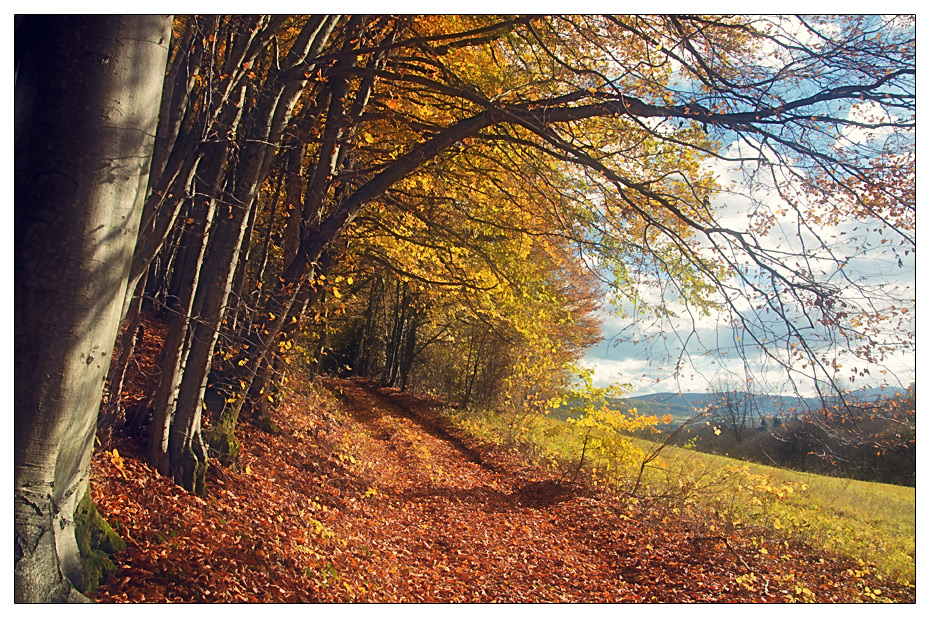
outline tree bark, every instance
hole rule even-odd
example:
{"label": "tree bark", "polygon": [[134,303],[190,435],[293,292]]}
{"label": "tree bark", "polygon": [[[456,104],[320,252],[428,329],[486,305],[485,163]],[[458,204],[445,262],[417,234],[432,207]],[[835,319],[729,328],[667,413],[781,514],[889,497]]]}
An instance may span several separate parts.
{"label": "tree bark", "polygon": [[168,16],[29,16],[16,20],[15,133],[14,433],[14,599],[18,602],[55,602],[82,599],[75,589],[85,586],[74,529],[75,510],[86,491],[97,412],[121,316],[151,158],[171,28]]}
{"label": "tree bark", "polygon": [[191,333],[194,317],[193,304],[209,235],[208,230],[216,209],[215,199],[207,196],[196,200],[191,209],[192,222],[182,236],[181,254],[174,269],[171,284],[174,293],[167,298],[165,312],[170,324],[164,345],[161,366],[162,373],[154,399],[153,419],[148,442],[148,461],[165,476],[174,476],[172,469],[185,466],[182,462],[172,461],[168,449],[170,429],[174,421],[178,392],[184,373],[191,344]]}

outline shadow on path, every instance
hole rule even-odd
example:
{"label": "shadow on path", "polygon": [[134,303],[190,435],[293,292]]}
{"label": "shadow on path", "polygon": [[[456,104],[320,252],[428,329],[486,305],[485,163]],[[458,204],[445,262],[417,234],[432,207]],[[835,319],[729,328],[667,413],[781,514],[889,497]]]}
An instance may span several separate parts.
{"label": "shadow on path", "polygon": [[[483,456],[481,451],[467,444],[451,425],[451,424],[440,416],[437,410],[442,404],[439,402],[429,403],[421,398],[415,397],[390,388],[381,387],[370,381],[354,380],[350,382],[341,382],[341,387],[330,389],[347,405],[347,411],[359,421],[367,424],[386,413],[406,418],[414,423],[424,432],[451,445],[468,461],[479,465],[491,471],[496,471],[497,467]],[[381,430],[377,438],[384,440],[390,439],[390,435]]]}

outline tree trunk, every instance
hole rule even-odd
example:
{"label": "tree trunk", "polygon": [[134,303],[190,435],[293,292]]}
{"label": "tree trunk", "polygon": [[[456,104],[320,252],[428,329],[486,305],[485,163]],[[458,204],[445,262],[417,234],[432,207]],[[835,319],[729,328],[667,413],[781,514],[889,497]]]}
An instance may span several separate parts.
{"label": "tree trunk", "polygon": [[51,602],[83,599],[75,590],[88,588],[75,536],[75,512],[86,491],[96,418],[121,315],[151,157],[172,20],[163,16],[26,16],[16,21],[15,144],[14,426],[14,599],[18,602]]}
{"label": "tree trunk", "polygon": [[358,337],[358,348],[354,356],[353,368],[356,374],[368,378],[372,377],[375,359],[374,354],[381,349],[383,343],[378,334],[380,330],[380,317],[382,310],[384,291],[383,278],[377,273],[372,279],[370,285],[368,302],[364,316],[364,321],[361,333]]}
{"label": "tree trunk", "polygon": [[215,198],[199,198],[192,208],[193,220],[190,227],[186,229],[182,239],[182,253],[173,274],[171,285],[174,292],[167,300],[165,313],[170,325],[165,340],[160,366],[162,373],[154,398],[154,414],[148,442],[148,461],[165,476],[174,476],[173,468],[184,467],[184,463],[172,461],[168,450],[170,431],[175,415],[179,388],[184,374],[191,343],[191,333],[194,316],[193,305],[207,243],[209,224],[215,212]]}
{"label": "tree trunk", "polygon": [[411,369],[417,353],[417,332],[426,314],[418,307],[413,307],[409,320],[408,319],[406,336],[399,366],[400,387],[401,391],[406,391],[409,381]]}
{"label": "tree trunk", "polygon": [[223,333],[226,338],[235,337],[240,314],[247,312],[249,306],[248,299],[242,294],[245,285],[252,246],[252,237],[254,232],[255,220],[259,209],[257,206],[252,208],[239,252],[239,258],[233,281],[230,301],[232,305],[224,325]]}
{"label": "tree trunk", "polygon": [[[195,315],[199,318],[191,324],[190,349],[179,389],[169,448],[173,463],[176,459],[181,466],[182,476],[175,475],[175,480],[190,489],[198,487],[202,480],[201,456],[200,433],[202,403],[213,360],[214,350],[224,319],[248,224],[249,215],[254,206],[260,185],[267,173],[265,154],[261,148],[252,152],[252,156],[243,155],[240,166],[227,174],[226,188],[241,182],[242,192],[224,192],[221,207],[216,218],[216,228],[210,238],[210,245],[201,270],[197,291]],[[238,445],[232,438],[221,446],[219,437],[214,440],[215,434],[224,433],[219,423],[213,427],[209,440],[217,450],[222,462],[227,451],[237,452]]]}
{"label": "tree trunk", "polygon": [[[298,143],[289,145],[286,151],[283,174],[283,184],[286,220],[282,248],[285,265],[293,260],[299,248],[301,236],[301,225],[303,206],[302,189],[302,174],[303,162],[307,145]],[[256,277],[256,281],[263,281],[264,266],[267,258],[267,250],[263,256],[259,271],[260,275]]]}

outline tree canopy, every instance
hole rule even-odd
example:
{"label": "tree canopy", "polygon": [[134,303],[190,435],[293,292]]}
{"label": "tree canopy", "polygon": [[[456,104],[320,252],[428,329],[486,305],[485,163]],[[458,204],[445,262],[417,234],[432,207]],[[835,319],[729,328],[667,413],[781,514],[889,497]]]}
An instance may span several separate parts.
{"label": "tree canopy", "polygon": [[[713,316],[730,331],[744,360],[754,356],[826,391],[836,379],[866,375],[884,356],[913,348],[913,287],[892,288],[862,270],[874,259],[911,259],[914,247],[914,48],[912,19],[874,16],[814,17],[622,16],[358,16],[184,17],[176,19],[156,168],[133,275],[149,270],[147,292],[177,320],[175,378],[156,402],[159,427],[185,419],[185,435],[198,434],[201,398],[232,427],[248,394],[265,390],[254,378],[269,373],[308,314],[341,340],[343,370],[372,352],[375,313],[393,285],[392,316],[381,315],[381,370],[406,384],[413,359],[443,347],[468,356],[452,339],[476,347],[479,323],[514,355],[507,371],[529,376],[528,361],[557,383],[591,339],[599,293],[631,316],[677,324]],[[314,303],[365,314],[359,294],[367,296],[367,329],[341,330]],[[195,440],[168,458],[177,461],[203,450]],[[849,376],[840,373],[844,355],[852,357]],[[690,349],[682,345],[678,362],[683,367]]]}

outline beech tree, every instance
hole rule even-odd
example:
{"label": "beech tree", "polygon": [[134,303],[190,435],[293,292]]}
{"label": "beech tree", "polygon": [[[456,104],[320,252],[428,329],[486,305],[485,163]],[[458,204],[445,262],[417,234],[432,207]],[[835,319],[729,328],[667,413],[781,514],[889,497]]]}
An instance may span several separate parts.
{"label": "beech tree", "polygon": [[55,602],[80,599],[79,591],[93,585],[87,570],[85,548],[79,549],[75,534],[78,505],[85,498],[98,408],[122,311],[152,155],[171,21],[160,16],[44,17],[25,16],[16,19],[15,128],[14,440],[14,597],[17,602]]}

